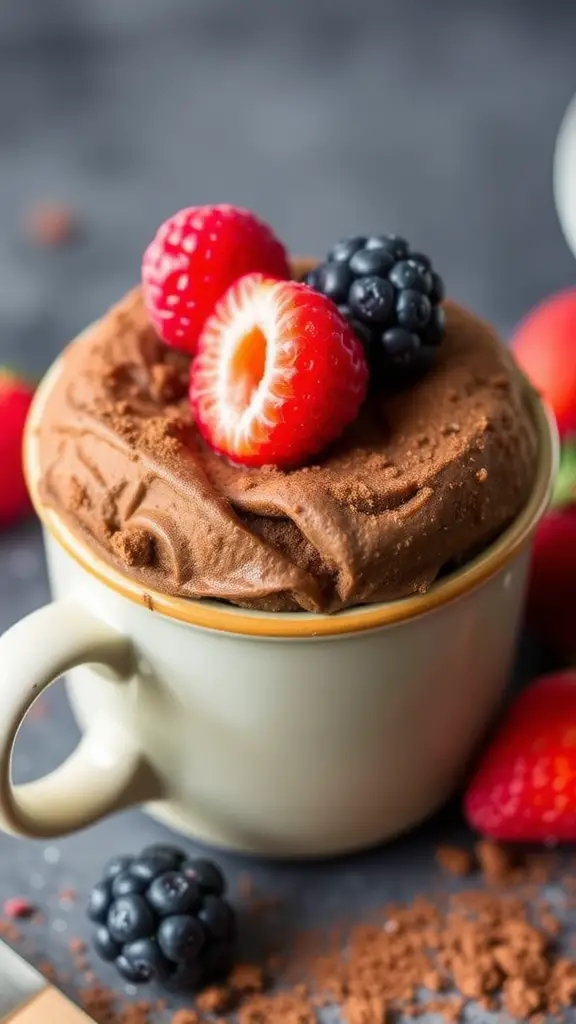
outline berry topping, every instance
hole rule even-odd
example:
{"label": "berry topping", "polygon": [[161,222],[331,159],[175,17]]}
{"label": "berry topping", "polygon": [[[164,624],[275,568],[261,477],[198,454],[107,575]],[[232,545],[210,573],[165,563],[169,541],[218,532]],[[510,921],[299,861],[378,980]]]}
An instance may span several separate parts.
{"label": "berry topping", "polygon": [[111,936],[116,941],[122,943],[133,941],[150,934],[152,930],[154,922],[153,914],[144,896],[139,894],[133,894],[117,898],[112,903],[108,913],[107,926]]}
{"label": "berry topping", "polygon": [[146,882],[150,882],[156,877],[179,866],[180,860],[170,853],[156,853],[144,853],[136,860],[132,864],[129,870],[131,874]]}
{"label": "berry topping", "polygon": [[384,250],[392,255],[394,260],[400,260],[406,257],[409,252],[409,245],[407,241],[399,236],[393,234],[371,237],[367,240],[365,248],[369,250]]}
{"label": "berry topping", "polygon": [[234,928],[234,919],[229,905],[217,896],[212,896],[208,895],[204,899],[202,908],[199,913],[198,917],[207,933],[211,938],[219,940],[229,937]]}
{"label": "berry topping", "polygon": [[178,964],[193,962],[197,957],[205,942],[206,934],[201,924],[195,917],[183,914],[166,917],[160,924],[158,931],[158,941],[162,951],[168,959]]}
{"label": "berry topping", "polygon": [[2,485],[0,489],[0,526],[7,526],[25,516],[30,511],[30,503],[24,478],[22,462],[22,444],[24,428],[33,393],[29,385],[5,367],[0,367],[0,463],[2,467]]}
{"label": "berry topping", "polygon": [[178,871],[173,871],[159,876],[153,881],[148,890],[148,901],[159,916],[167,916],[171,914],[184,914],[196,910],[201,902],[201,890],[195,880]]}
{"label": "berry topping", "polygon": [[295,281],[273,281],[251,274],[235,284],[224,296],[199,339],[197,358],[192,362],[190,396],[198,429],[209,446],[237,463],[254,466],[274,464],[285,469],[302,463],[334,441],[356,417],[366,391],[368,373],[363,347],[330,299]]}
{"label": "berry topping", "polygon": [[93,887],[90,893],[87,911],[88,916],[93,922],[102,923],[107,920],[108,912],[112,898],[110,882],[104,880]]}
{"label": "berry topping", "polygon": [[364,346],[374,382],[385,387],[393,387],[406,383],[430,368],[434,363],[433,349],[439,345],[445,333],[445,314],[440,304],[444,297],[444,284],[426,255],[411,251],[406,239],[393,235],[366,237],[359,236],[338,242],[329,252],[324,263],[310,271],[304,279],[308,286],[332,299]]}
{"label": "berry topping", "polygon": [[368,325],[385,324],[389,317],[394,305],[394,290],[391,284],[383,278],[376,276],[365,276],[356,279],[350,287],[349,296],[349,302],[352,314]]}
{"label": "berry topping", "polygon": [[115,898],[128,895],[141,893],[145,891],[149,883],[146,879],[130,873],[129,871],[122,871],[113,878],[112,883],[112,893]]}
{"label": "berry topping", "polygon": [[182,864],[181,870],[188,878],[193,879],[203,892],[211,894],[215,896],[221,896],[225,891],[225,880],[223,875],[217,865],[210,861],[202,858],[187,860]]}
{"label": "berry topping", "polygon": [[191,989],[222,979],[232,966],[235,931],[235,917],[232,909],[224,898],[225,880],[219,868],[207,859],[190,860],[183,850],[159,844],[145,849],[139,857],[116,858],[106,866],[104,879],[94,886],[89,899],[88,916],[98,924],[93,936],[93,948],[103,960],[113,962],[122,978],[134,985],[156,981],[172,989]]}
{"label": "berry topping", "polygon": [[133,984],[141,984],[155,980],[161,982],[168,979],[170,972],[167,962],[155,940],[148,938],[142,938],[124,946],[122,951],[116,959],[115,964],[118,971],[125,980]]}
{"label": "berry topping", "polygon": [[348,263],[354,253],[365,245],[366,239],[362,236],[359,236],[341,240],[335,244],[328,254],[327,259],[328,262],[339,262]]}
{"label": "berry topping", "polygon": [[104,879],[113,879],[118,875],[127,871],[135,858],[125,856],[123,857],[116,857],[109,861],[105,867],[104,872]]}
{"label": "berry topping", "polygon": [[113,961],[120,955],[122,947],[111,936],[107,928],[103,924],[95,930],[93,937],[93,946],[98,955],[105,961]]}
{"label": "berry topping", "polygon": [[271,277],[284,279],[290,276],[285,249],[269,226],[248,211],[226,204],[189,208],[179,211],[162,224],[144,254],[142,266],[142,282],[144,302],[149,315],[161,338],[167,343],[194,354],[199,335],[216,304],[225,292],[239,277],[252,272],[259,272]]}

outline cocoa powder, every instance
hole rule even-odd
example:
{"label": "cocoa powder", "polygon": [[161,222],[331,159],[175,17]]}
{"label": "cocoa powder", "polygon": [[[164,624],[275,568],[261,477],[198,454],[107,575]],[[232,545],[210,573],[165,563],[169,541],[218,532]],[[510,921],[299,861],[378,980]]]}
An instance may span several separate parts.
{"label": "cocoa powder", "polygon": [[[232,1019],[239,1024],[317,1024],[323,1007],[333,1008],[346,1024],[388,1024],[433,1013],[448,1024],[463,1021],[469,1006],[536,1023],[576,1003],[576,960],[560,951],[561,921],[541,895],[540,884],[555,877],[554,858],[547,854],[529,855],[481,841],[472,852],[455,847],[440,847],[435,856],[444,870],[460,879],[474,869],[483,875],[476,887],[460,881],[459,891],[375,909],[369,920],[364,920],[350,928],[335,927],[329,932],[304,932],[292,936],[281,952],[270,952],[259,964],[238,963],[223,986],[211,987],[169,1015],[170,1024],[223,1024]],[[167,1008],[165,1002],[143,999],[133,1002],[99,984],[86,968],[84,942],[73,938],[68,944],[77,975],[86,979],[79,1001],[97,1024],[158,1024]],[[262,901],[248,877],[241,877],[238,888],[245,931],[260,920]],[[567,904],[574,903],[575,878],[562,879]],[[41,968],[49,979],[56,980],[53,968],[47,963]]]}
{"label": "cocoa powder", "polygon": [[436,851],[436,860],[439,865],[446,873],[455,877],[464,877],[472,873],[475,867],[475,862],[474,855],[469,851],[465,849],[447,845],[438,847]]}
{"label": "cocoa powder", "polygon": [[38,246],[52,248],[62,246],[70,242],[78,232],[79,228],[78,218],[70,206],[52,201],[43,201],[32,205],[25,211],[24,220],[24,230],[29,239]]}
{"label": "cocoa powder", "polygon": [[[403,1016],[416,1018],[432,1013],[453,1024],[460,1021],[468,1003],[473,1003],[485,1010],[502,1011],[521,1020],[535,1020],[542,1014],[558,1013],[576,1002],[576,963],[558,953],[553,941],[561,926],[548,905],[533,901],[534,885],[549,879],[553,861],[546,855],[527,856],[483,841],[472,852],[455,847],[438,849],[437,860],[449,873],[462,877],[479,867],[486,887],[454,893],[443,906],[421,897],[408,906],[390,905],[372,920],[353,927],[342,945],[324,938],[325,952],[320,956],[315,948],[317,936],[297,936],[292,945],[290,972],[302,979],[284,991],[265,991],[263,973],[243,965],[237,968],[224,989],[219,989],[215,1007],[236,1006],[240,1024],[316,1024],[320,1007],[335,1006],[347,1024],[390,1024]],[[244,878],[241,887],[249,903],[258,899]],[[200,1014],[207,1007],[199,1000]]]}

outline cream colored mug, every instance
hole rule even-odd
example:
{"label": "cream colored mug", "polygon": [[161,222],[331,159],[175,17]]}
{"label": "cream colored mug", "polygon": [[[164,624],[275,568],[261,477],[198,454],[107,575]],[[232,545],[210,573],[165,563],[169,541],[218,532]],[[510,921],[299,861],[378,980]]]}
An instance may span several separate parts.
{"label": "cream colored mug", "polygon": [[[522,514],[490,548],[460,571],[437,583],[426,595],[330,615],[253,613],[208,601],[196,602],[151,592],[105,563],[38,499],[37,422],[60,366],[57,362],[39,388],[29,422],[25,450],[29,487],[43,525],[54,601],[17,624],[0,639],[0,823],[7,832],[33,837],[59,836],[91,824],[107,814],[138,803],[167,825],[213,844],[264,855],[314,856],[339,854],[375,844],[406,829],[427,816],[449,796],[502,695],[509,675],[520,619],[532,537],[548,501],[556,463],[556,437],[546,412],[531,391],[529,399],[541,442],[533,492]],[[73,755],[51,775],[25,786],[12,785],[10,764],[15,735],[34,700],[60,674],[67,672],[69,695],[84,736]]]}

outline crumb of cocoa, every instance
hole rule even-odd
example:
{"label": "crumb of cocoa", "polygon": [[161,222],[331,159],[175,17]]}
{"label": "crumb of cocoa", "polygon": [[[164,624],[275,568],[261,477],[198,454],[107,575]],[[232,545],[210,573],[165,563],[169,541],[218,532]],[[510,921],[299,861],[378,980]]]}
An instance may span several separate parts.
{"label": "crumb of cocoa", "polygon": [[221,986],[215,986],[204,989],[197,998],[197,1006],[202,1013],[214,1014],[226,1012],[230,1005],[230,1000],[231,994],[228,988]]}
{"label": "crumb of cocoa", "polygon": [[446,980],[439,970],[430,970],[423,975],[422,980],[422,986],[432,992],[441,992],[446,986]]}
{"label": "crumb of cocoa", "polygon": [[129,527],[125,529],[114,533],[110,540],[111,547],[115,553],[126,566],[135,567],[142,567],[152,564],[154,557],[154,543],[152,535],[146,530],[140,527]]}
{"label": "crumb of cocoa", "polygon": [[183,373],[181,367],[168,363],[154,364],[150,369],[150,394],[153,399],[162,403],[174,402],[184,396],[187,390],[188,375]]}
{"label": "crumb of cocoa", "polygon": [[85,487],[75,476],[71,476],[68,482],[68,503],[71,511],[78,512],[82,510],[89,510],[91,506],[90,497]]}
{"label": "crumb of cocoa", "polygon": [[66,204],[48,201],[32,204],[25,212],[24,221],[25,232],[31,241],[39,246],[51,248],[58,247],[68,244],[77,235],[79,228],[79,223],[77,217],[71,207]]}
{"label": "crumb of cocoa", "polygon": [[561,924],[557,917],[548,909],[544,909],[540,911],[539,918],[539,926],[549,936],[554,937],[558,935],[561,930]]}
{"label": "crumb of cocoa", "polygon": [[142,597],[143,603],[148,610],[154,611],[154,604],[152,596],[147,592],[143,592]]}
{"label": "crumb of cocoa", "polygon": [[279,992],[269,995],[258,993],[254,994],[244,1000],[239,1008],[237,1018],[239,1024],[264,1024],[264,1022],[274,1022],[288,1024],[316,1024],[316,1013],[310,1001],[305,997],[300,997],[293,992]]}
{"label": "crumb of cocoa", "polygon": [[469,851],[462,847],[447,845],[443,845],[436,848],[436,861],[445,873],[455,877],[465,877],[471,874],[474,870],[476,865],[474,855]]}
{"label": "crumb of cocoa", "polygon": [[229,984],[232,989],[242,994],[263,992],[264,986],[264,974],[261,966],[254,964],[238,964],[233,969],[230,975]]}
{"label": "crumb of cocoa", "polygon": [[237,897],[241,900],[250,900],[254,893],[254,885],[253,878],[247,873],[242,873],[238,878],[236,888]]}
{"label": "crumb of cocoa", "polygon": [[172,1016],[170,1020],[170,1024],[199,1024],[199,1019],[198,1015],[195,1011],[187,1009],[178,1009]]}
{"label": "crumb of cocoa", "polygon": [[518,863],[513,851],[498,844],[487,840],[482,840],[476,844],[475,851],[480,868],[486,881],[490,883],[505,883],[513,880]]}
{"label": "crumb of cocoa", "polygon": [[45,977],[47,981],[52,982],[57,981],[57,973],[55,967],[49,961],[43,961],[38,964],[38,969],[41,974]]}

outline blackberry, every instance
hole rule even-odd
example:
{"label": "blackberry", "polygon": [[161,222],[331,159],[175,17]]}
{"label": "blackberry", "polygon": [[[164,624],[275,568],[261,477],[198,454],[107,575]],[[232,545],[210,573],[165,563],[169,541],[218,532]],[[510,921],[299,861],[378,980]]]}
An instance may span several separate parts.
{"label": "blackberry", "polygon": [[94,950],[103,960],[113,962],[122,978],[132,984],[159,983],[171,989],[194,989],[223,978],[232,966],[236,928],[234,912],[224,897],[226,886],[223,874],[215,864],[205,859],[192,859],[176,847],[156,845],[145,849],[139,856],[115,858],[104,869],[104,877],[91,890],[87,911],[89,918],[97,925],[93,937]]}
{"label": "blackberry", "polygon": [[328,253],[324,261],[305,276],[305,284],[334,301],[356,335],[363,343],[371,369],[372,385],[378,387],[401,387],[426,372],[433,366],[437,349],[443,339],[445,331],[445,315],[441,304],[445,295],[443,280],[434,269],[428,256],[419,252],[413,252],[407,240],[395,235],[357,236],[339,241]]}

